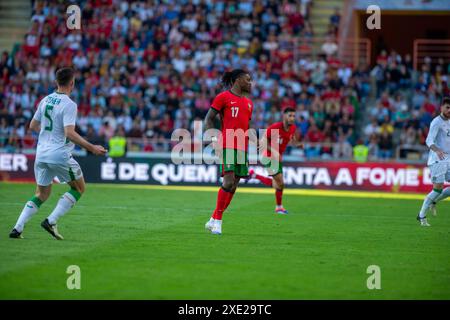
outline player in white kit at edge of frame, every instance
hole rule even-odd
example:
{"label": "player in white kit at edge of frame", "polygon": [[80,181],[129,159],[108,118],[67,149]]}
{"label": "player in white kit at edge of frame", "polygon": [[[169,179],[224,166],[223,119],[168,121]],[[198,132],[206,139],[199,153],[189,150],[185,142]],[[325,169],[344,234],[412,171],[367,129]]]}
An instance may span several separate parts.
{"label": "player in white kit at edge of frame", "polygon": [[57,177],[61,182],[65,182],[70,186],[70,190],[63,195],[50,215],[42,221],[41,226],[56,239],[62,240],[63,236],[57,230],[57,222],[59,218],[69,211],[80,198],[85,189],[85,183],[80,166],[70,153],[74,147],[74,143],[96,155],[104,155],[107,151],[103,146],[91,144],[79,135],[75,130],[77,111],[77,104],[69,98],[75,84],[75,71],[69,67],[63,67],[56,72],[56,78],[57,90],[41,100],[31,121],[30,128],[39,133],[34,169],[35,177],[37,186],[35,195],[26,203],[14,227],[10,233],[10,238],[23,238],[22,233],[25,225],[50,196],[53,179]]}
{"label": "player in white kit at edge of frame", "polygon": [[429,208],[434,215],[436,215],[436,203],[450,196],[450,187],[444,188],[445,181],[450,182],[450,97],[445,97],[442,102],[440,115],[433,119],[431,123],[429,132],[426,141],[427,146],[430,148],[428,160],[427,164],[430,170],[432,183],[433,183],[433,190],[426,196],[417,219],[420,222],[421,226],[430,226],[425,215]]}

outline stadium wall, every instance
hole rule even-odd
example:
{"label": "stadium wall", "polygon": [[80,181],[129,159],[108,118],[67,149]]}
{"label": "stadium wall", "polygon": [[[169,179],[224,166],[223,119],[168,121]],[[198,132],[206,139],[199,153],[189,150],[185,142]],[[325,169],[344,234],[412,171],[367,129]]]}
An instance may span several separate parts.
{"label": "stadium wall", "polygon": [[[382,162],[359,163],[336,161],[327,161],[325,162],[284,162],[283,172],[286,186],[291,188],[314,189],[347,190],[397,192],[428,192],[432,185],[428,168],[423,165],[413,165],[404,163]],[[173,164],[171,159],[135,158],[105,158],[90,156],[85,157],[75,157],[83,169],[85,178],[88,183],[109,183],[163,185],[218,185],[220,181],[218,165],[196,164]],[[1,153],[0,158],[0,181],[33,182],[34,178],[33,168],[35,156],[24,154],[13,154]],[[259,181],[251,180],[247,182],[243,182],[243,186],[261,186]],[[252,166],[258,172],[264,174],[264,169],[260,166]]]}

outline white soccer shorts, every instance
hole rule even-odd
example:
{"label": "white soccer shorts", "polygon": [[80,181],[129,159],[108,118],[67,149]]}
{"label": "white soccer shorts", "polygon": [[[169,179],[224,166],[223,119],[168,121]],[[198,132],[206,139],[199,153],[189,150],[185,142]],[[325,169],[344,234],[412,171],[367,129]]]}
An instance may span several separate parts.
{"label": "white soccer shorts", "polygon": [[34,168],[36,183],[41,186],[47,186],[51,184],[55,176],[58,178],[60,182],[69,182],[77,180],[84,176],[80,166],[76,160],[72,158],[65,164],[54,164],[35,161]]}
{"label": "white soccer shorts", "polygon": [[439,162],[433,164],[429,166],[430,170],[431,178],[432,182],[440,184],[446,182],[444,181],[449,181],[450,183],[450,162]]}

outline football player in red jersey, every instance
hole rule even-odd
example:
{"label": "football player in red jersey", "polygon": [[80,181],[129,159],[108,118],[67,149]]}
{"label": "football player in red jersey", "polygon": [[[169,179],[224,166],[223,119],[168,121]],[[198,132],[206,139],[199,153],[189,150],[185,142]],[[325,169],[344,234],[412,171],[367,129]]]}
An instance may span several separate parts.
{"label": "football player in red jersey", "polygon": [[281,214],[288,214],[288,211],[283,208],[282,201],[282,197],[284,185],[282,170],[282,155],[290,142],[297,146],[302,147],[295,123],[295,110],[289,107],[283,110],[283,118],[281,122],[275,123],[268,127],[265,136],[267,140],[267,149],[263,155],[263,163],[269,174],[272,178],[263,176],[255,173],[252,168],[249,172],[250,179],[257,179],[267,186],[275,188],[276,202],[275,212]]}
{"label": "football player in red jersey", "polygon": [[248,131],[253,109],[253,103],[248,97],[251,90],[251,76],[247,71],[240,69],[236,69],[225,73],[222,78],[222,83],[230,89],[219,93],[214,99],[205,119],[205,131],[214,127],[214,119],[220,114],[222,133],[221,137],[213,137],[212,141],[217,141],[216,150],[219,149],[221,154],[221,171],[223,178],[222,186],[219,190],[215,209],[210,220],[206,223],[205,228],[215,234],[222,234],[222,215],[230,203],[236,190],[238,184],[241,177],[248,177]]}

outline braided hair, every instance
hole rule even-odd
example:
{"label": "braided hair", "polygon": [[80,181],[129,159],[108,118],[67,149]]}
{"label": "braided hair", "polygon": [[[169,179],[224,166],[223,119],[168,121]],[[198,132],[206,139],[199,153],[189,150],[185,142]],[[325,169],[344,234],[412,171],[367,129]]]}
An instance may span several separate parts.
{"label": "braided hair", "polygon": [[221,80],[222,84],[227,87],[231,87],[238,78],[243,75],[248,74],[248,72],[242,69],[234,69],[234,70],[227,72],[224,73]]}

